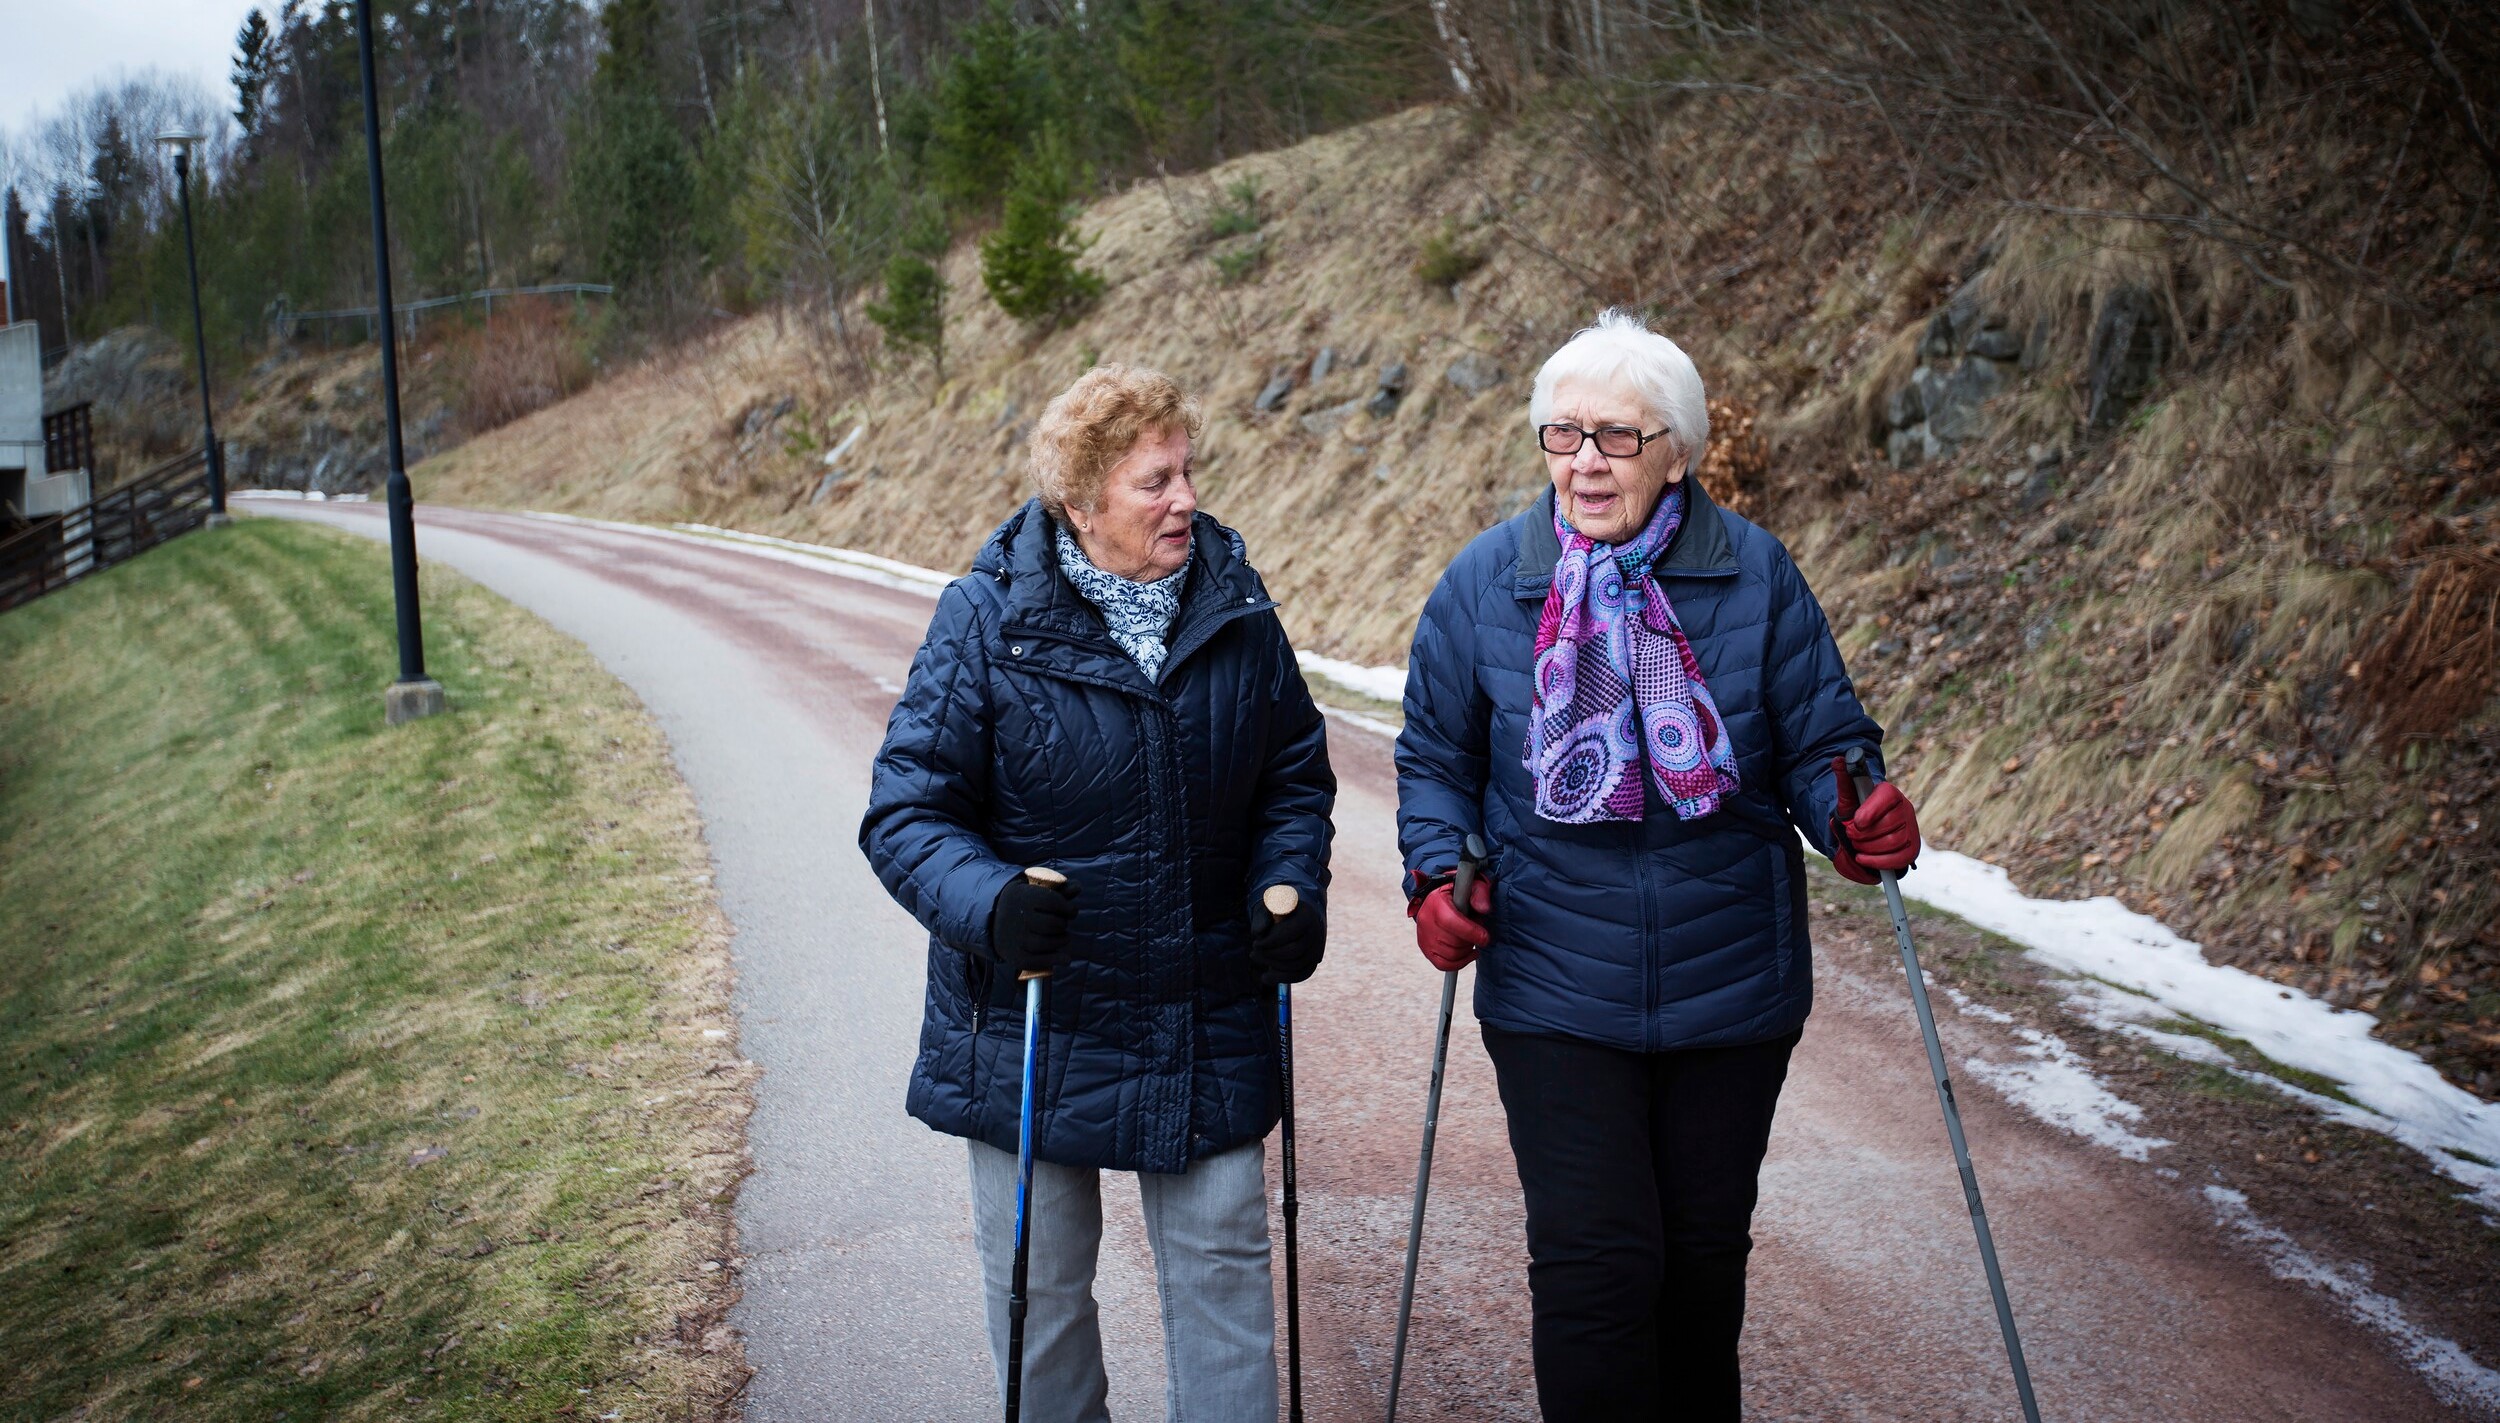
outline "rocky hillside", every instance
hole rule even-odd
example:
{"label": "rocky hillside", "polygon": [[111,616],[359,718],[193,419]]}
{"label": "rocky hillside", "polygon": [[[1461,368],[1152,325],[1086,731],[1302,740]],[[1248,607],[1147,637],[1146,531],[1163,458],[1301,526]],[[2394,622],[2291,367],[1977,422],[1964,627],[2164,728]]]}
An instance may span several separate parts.
{"label": "rocky hillside", "polygon": [[2396,206],[2351,171],[2364,155],[2281,141],[2249,181],[2310,225],[2372,223],[2379,242],[2445,243],[2443,287],[2408,307],[2335,301],[2299,252],[2255,256],[2117,213],[2126,195],[2047,176],[2026,204],[1970,199],[1910,210],[1867,180],[1857,137],[1801,115],[1745,124],[1697,102],[1651,154],[1671,199],[1606,180],[1556,122],[1495,127],[1437,107],[1102,198],[1081,219],[1106,292],[1083,318],[1043,332],[1018,327],[983,298],[970,242],[951,256],[947,363],[849,364],[822,324],[789,314],[750,318],[433,460],[418,473],[420,497],[654,520],[700,519],[955,568],[1027,490],[1019,446],[1044,401],[1094,361],[1142,361],[1178,375],[1208,406],[1204,502],[1245,532],[1302,646],[1362,662],[1402,661],[1414,614],[1452,551],[1533,496],[1543,475],[1523,424],[1528,381],[1545,353],[1607,301],[1637,302],[1696,357],[1714,394],[1713,491],[1786,539],[1812,577],[1937,841],[2007,864],[2031,893],[2113,893],[2207,943],[2209,954],[2365,1010],[2480,1094],[2500,1091],[2500,710],[2491,701],[2500,569],[2500,451],[2487,388],[2454,353],[2491,350],[2495,254],[2424,194]]}
{"label": "rocky hillside", "polygon": [[[232,486],[347,493],[379,491],[387,473],[377,348],[369,345],[326,346],[304,342],[276,346],[237,369],[212,360],[218,427]],[[593,326],[553,307],[500,314],[489,324],[448,320],[423,329],[402,351],[403,446],[411,463],[582,388],[592,373]],[[149,327],[125,327],[78,347],[45,380],[47,410],[87,401],[94,405],[100,491],[199,446],[201,430],[196,379],[187,349]]]}

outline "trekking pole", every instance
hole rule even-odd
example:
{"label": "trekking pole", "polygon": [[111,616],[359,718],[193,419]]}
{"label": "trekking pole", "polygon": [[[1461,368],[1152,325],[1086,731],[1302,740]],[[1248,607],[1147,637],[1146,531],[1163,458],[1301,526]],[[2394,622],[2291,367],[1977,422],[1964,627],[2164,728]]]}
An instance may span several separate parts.
{"label": "trekking pole", "polygon": [[[1992,1297],[2004,1344],[2027,1423],[2040,1423],[2040,1416],[1950,1080],[1923,975],[1914,946],[1896,871],[1879,870],[1910,992]],[[1862,803],[1873,794],[1874,782],[1866,767],[1864,749],[1854,747],[1845,753],[1845,766]]]}
{"label": "trekking pole", "polygon": [[[1445,972],[1440,1005],[1435,1049],[1396,1328],[1387,1413],[1388,1423],[1395,1421],[1413,1301],[1435,1140],[1458,977],[1457,969]],[[1453,874],[1452,893],[1460,913],[1471,913],[1472,892],[1486,849],[1479,835],[1469,834]]]}
{"label": "trekking pole", "polygon": [[[1277,985],[1277,1016],[1282,1104],[1281,1156],[1283,1183],[1282,1213],[1284,1222],[1288,1372],[1289,1423],[1304,1423],[1298,1299],[1298,1199],[1296,1165],[1290,984]],[[1265,908],[1276,919],[1281,920],[1298,908],[1298,892],[1289,884],[1271,885],[1261,896]]]}
{"label": "trekking pole", "polygon": [[[1019,1178],[1017,1187],[1013,1261],[1009,1307],[1009,1343],[1004,1398],[1005,1423],[1018,1423],[1020,1415],[1022,1355],[1028,1296],[1030,1198],[1034,1166],[1035,1090],[1040,1017],[1047,971],[1035,970],[1018,975],[1026,988],[1019,1142]],[[1066,877],[1054,869],[1038,866],[1025,869],[1024,878],[1037,885],[1066,884]]]}

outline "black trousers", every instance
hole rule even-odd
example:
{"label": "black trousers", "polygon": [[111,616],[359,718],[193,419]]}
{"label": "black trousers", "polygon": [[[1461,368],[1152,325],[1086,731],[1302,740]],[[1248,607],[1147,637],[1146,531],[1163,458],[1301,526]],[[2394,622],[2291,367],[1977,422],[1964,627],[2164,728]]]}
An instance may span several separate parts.
{"label": "black trousers", "polygon": [[1734,1423],[1740,1416],[1739,1338],[1743,1320],[1750,1221],[1778,1094],[1798,1035],[1744,1046],[1640,1054],[1573,1039],[1512,1033],[1486,1027],[1482,1032],[1497,1078],[1526,1204],[1536,1384],[1546,1423]]}

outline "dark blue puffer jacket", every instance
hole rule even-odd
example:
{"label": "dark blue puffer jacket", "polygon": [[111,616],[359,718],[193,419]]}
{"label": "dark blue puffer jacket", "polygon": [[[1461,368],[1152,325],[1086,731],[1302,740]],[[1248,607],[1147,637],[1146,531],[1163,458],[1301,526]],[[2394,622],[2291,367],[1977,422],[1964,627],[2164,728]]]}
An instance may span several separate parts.
{"label": "dark blue puffer jacket", "polygon": [[1821,609],[1781,543],[1749,521],[1721,510],[1692,479],[1685,521],[1656,569],[1733,740],[1741,790],[1699,822],[1680,821],[1652,788],[1643,821],[1569,825],[1539,819],[1525,764],[1535,632],[1560,552],[1550,490],[1518,517],[1479,536],[1452,563],[1426,605],[1414,640],[1397,751],[1400,838],[1410,881],[1452,868],[1466,833],[1482,833],[1493,853],[1493,941],[1478,960],[1475,1012],[1496,1029],[1573,1037],[1640,1052],[1761,1041],[1798,1029],[1810,1010],[1811,968],[1802,855],[1793,822],[1824,852],[1834,799],[1829,760],[1853,745],[1875,752],[1882,733],[1859,704]]}
{"label": "dark blue puffer jacket", "polygon": [[1334,794],[1323,725],[1265,589],[1229,532],[1203,512],[1196,518],[1191,566],[1159,682],[1150,682],[1058,568],[1050,519],[1035,500],[1007,519],[941,598],[876,761],[860,845],[884,885],[931,932],[923,1034],[908,1093],[909,1112],[939,1130],[1014,1151],[1019,1127],[1023,989],[985,954],[989,914],[999,890],[1026,865],[1054,866],[1077,886],[1074,960],[1047,985],[1037,1103],[1037,1156],[1069,1166],[1179,1173],[1195,1160],[1264,1136],[1278,1120],[1273,991],[1260,985],[1248,951],[1248,908],[1254,893],[1283,882],[1323,910]]}

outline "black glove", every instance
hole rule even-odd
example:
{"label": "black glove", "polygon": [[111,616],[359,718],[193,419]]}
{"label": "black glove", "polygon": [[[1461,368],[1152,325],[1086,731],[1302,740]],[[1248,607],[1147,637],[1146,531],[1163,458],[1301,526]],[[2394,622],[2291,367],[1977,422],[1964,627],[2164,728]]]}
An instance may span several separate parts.
{"label": "black glove", "polygon": [[1311,977],[1323,958],[1326,932],[1324,911],[1320,905],[1308,900],[1280,919],[1273,914],[1255,898],[1250,906],[1251,955],[1264,985],[1299,983]]}
{"label": "black glove", "polygon": [[1020,875],[1008,882],[995,899],[989,922],[990,951],[996,960],[1015,974],[1054,971],[1066,962],[1075,910],[1075,889],[1069,882],[1041,886]]}

